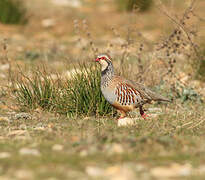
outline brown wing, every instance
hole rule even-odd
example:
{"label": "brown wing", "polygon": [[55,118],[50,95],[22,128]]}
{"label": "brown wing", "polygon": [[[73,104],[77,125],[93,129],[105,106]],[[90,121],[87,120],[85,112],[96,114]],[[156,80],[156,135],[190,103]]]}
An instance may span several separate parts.
{"label": "brown wing", "polygon": [[134,89],[140,96],[145,103],[148,102],[153,101],[151,100],[158,101],[166,101],[170,102],[170,100],[152,91],[148,88],[143,85],[144,84],[134,82],[130,80],[127,80],[119,76],[117,77],[115,77],[119,79],[122,84],[124,84],[132,89]]}
{"label": "brown wing", "polygon": [[114,85],[115,90],[116,102],[120,104],[122,106],[132,106],[136,107],[142,105],[151,101],[150,99],[146,97],[137,89],[129,83],[124,79],[118,76],[116,76],[114,77],[114,81],[115,87]]}

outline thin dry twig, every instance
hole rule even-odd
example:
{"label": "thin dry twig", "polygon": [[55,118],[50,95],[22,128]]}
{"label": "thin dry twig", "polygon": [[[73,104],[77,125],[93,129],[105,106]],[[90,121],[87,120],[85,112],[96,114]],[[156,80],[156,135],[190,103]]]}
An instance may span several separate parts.
{"label": "thin dry twig", "polygon": [[8,82],[12,82],[13,81],[12,74],[11,61],[8,56],[8,52],[7,39],[4,39],[2,43],[3,47],[3,49],[4,57],[6,61],[6,64],[7,62],[9,66],[8,71]]}
{"label": "thin dry twig", "polygon": [[[183,14],[182,18],[179,20],[176,19],[178,18],[173,18],[173,14],[172,16],[167,9],[163,4],[161,1],[162,0],[158,0],[158,6],[156,6],[160,9],[160,13],[161,12],[165,15],[173,22],[186,34],[187,38],[189,41],[194,50],[196,55],[199,57],[200,57],[199,53],[189,34],[189,32],[185,26],[184,27],[185,23],[184,22],[190,12],[193,12],[194,7],[196,0],[192,0],[189,6],[185,11]],[[163,8],[160,8],[161,7]]]}
{"label": "thin dry twig", "polygon": [[191,129],[195,128],[204,122],[205,122],[205,119],[200,118],[203,120],[200,121],[195,125],[188,128],[186,129]]}

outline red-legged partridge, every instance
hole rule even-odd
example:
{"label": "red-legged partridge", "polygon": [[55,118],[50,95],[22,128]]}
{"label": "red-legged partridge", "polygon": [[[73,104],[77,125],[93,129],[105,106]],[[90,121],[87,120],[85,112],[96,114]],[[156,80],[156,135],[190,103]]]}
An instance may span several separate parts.
{"label": "red-legged partridge", "polygon": [[150,90],[142,84],[131,81],[119,76],[118,76],[114,73],[114,69],[110,56],[106,55],[107,54],[97,55],[96,62],[100,62],[101,68],[101,89],[102,93],[107,101],[114,107],[115,107],[120,114],[120,118],[119,119],[126,117],[127,112],[131,111],[135,108],[139,108],[140,113],[143,118],[145,119],[146,115],[144,112],[143,107],[144,104],[149,103],[153,100],[154,101],[165,101],[169,102],[171,101],[167,99],[162,96],[157,94],[154,92]]}

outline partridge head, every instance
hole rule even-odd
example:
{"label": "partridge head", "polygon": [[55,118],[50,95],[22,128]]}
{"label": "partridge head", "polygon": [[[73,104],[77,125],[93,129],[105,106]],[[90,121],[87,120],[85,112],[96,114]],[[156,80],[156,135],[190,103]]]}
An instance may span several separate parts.
{"label": "partridge head", "polygon": [[109,55],[105,54],[100,54],[102,55],[98,55],[96,59],[96,62],[99,62],[101,65],[101,70],[104,71],[108,66],[112,64],[111,59],[111,57]]}

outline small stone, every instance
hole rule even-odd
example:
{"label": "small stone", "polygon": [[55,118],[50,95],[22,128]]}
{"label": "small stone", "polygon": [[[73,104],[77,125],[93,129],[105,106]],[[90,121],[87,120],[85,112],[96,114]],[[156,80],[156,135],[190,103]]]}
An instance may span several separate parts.
{"label": "small stone", "polygon": [[122,146],[122,145],[115,143],[113,144],[112,145],[109,151],[111,154],[122,154],[124,151],[123,147]]}
{"label": "small stone", "polygon": [[55,151],[62,151],[63,150],[63,146],[59,144],[56,144],[52,146],[52,150]]}
{"label": "small stone", "polygon": [[82,5],[80,0],[52,0],[52,3],[59,6],[64,6],[76,8],[81,7],[81,5]]}
{"label": "small stone", "polygon": [[105,172],[105,176],[112,180],[121,180],[136,179],[135,173],[133,169],[130,167],[129,166],[129,165],[124,164],[122,165],[118,165],[112,166],[107,168]]}
{"label": "small stone", "polygon": [[23,155],[27,155],[40,156],[40,152],[36,149],[26,148],[21,148],[19,151],[20,154]]}
{"label": "small stone", "polygon": [[156,177],[157,178],[170,178],[184,176],[189,176],[191,173],[192,168],[190,164],[186,164],[182,165],[174,163],[174,164],[170,165],[172,166],[166,167],[156,167],[152,169],[151,170],[150,172],[152,176]]}
{"label": "small stone", "polygon": [[42,26],[46,28],[53,27],[55,25],[55,21],[56,20],[52,19],[48,18],[50,19],[43,19],[41,22]]}
{"label": "small stone", "polygon": [[2,73],[0,74],[0,78],[5,79],[6,77],[6,75]]}
{"label": "small stone", "polygon": [[136,119],[132,118],[124,117],[126,118],[122,118],[118,120],[118,127],[125,126],[129,126],[136,125]]}
{"label": "small stone", "polygon": [[32,179],[33,178],[33,174],[32,171],[28,170],[20,169],[21,170],[17,170],[15,173],[15,177],[18,179],[27,180],[28,179]]}
{"label": "small stone", "polygon": [[87,166],[89,167],[86,167],[86,172],[89,176],[94,177],[99,177],[103,175],[104,175],[104,170],[98,167],[91,166]]}
{"label": "small stone", "polygon": [[0,159],[9,158],[11,156],[10,153],[6,152],[0,152]]}
{"label": "small stone", "polygon": [[15,120],[24,119],[31,119],[31,115],[27,113],[23,112],[21,113],[15,114],[14,117]]}
{"label": "small stone", "polygon": [[9,118],[7,117],[0,117],[0,121],[9,121]]}
{"label": "small stone", "polygon": [[84,157],[88,155],[88,151],[87,150],[84,150],[80,151],[79,155],[82,157]]}
{"label": "small stone", "polygon": [[9,64],[2,64],[1,66],[0,64],[0,69],[1,71],[5,71],[9,69],[10,65],[9,67]]}

